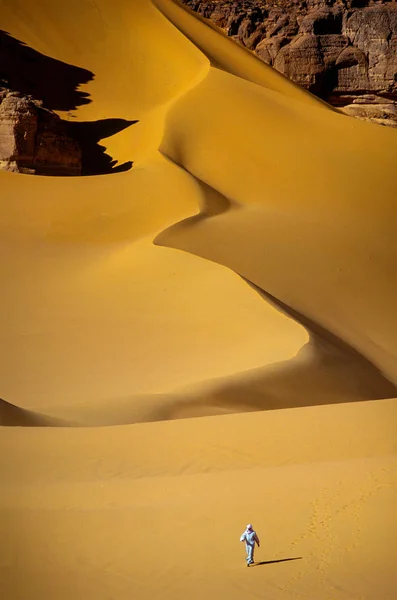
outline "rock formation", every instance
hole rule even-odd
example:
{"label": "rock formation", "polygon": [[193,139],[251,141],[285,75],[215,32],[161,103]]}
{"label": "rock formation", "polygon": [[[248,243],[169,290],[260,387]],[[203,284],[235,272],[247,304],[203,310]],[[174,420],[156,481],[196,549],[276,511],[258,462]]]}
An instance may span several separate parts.
{"label": "rock formation", "polygon": [[254,52],[264,61],[294,81],[348,114],[387,125],[397,126],[397,2],[382,0],[375,2],[371,0],[241,0],[183,0],[184,4],[213,22],[229,35]]}
{"label": "rock formation", "polygon": [[18,92],[0,89],[0,168],[17,172],[44,175],[80,175],[82,168],[82,153],[79,144],[70,136],[64,123],[54,112],[43,108],[42,103]]}
{"label": "rock formation", "polygon": [[[397,2],[386,0],[285,0],[181,0],[189,7],[221,28],[230,36],[254,52],[262,60],[321,98],[352,116],[397,127]],[[114,172],[131,168],[132,162],[115,167],[115,162],[105,154],[105,148],[97,144],[102,135],[92,131],[92,124],[84,125],[82,129],[61,119],[40,100],[34,98],[17,86],[20,91],[11,91],[8,80],[20,72],[16,61],[14,70],[0,84],[0,168],[19,172],[46,175],[75,175]],[[12,64],[9,56],[19,56],[18,52],[35,52],[4,34],[2,39],[4,48],[12,47],[2,58],[2,66]],[[41,90],[40,98],[48,96],[48,90]],[[18,84],[26,87],[26,81],[19,77]],[[121,129],[135,122],[126,122],[120,125]],[[25,64],[22,53],[19,64]],[[79,98],[80,103],[88,100]]]}

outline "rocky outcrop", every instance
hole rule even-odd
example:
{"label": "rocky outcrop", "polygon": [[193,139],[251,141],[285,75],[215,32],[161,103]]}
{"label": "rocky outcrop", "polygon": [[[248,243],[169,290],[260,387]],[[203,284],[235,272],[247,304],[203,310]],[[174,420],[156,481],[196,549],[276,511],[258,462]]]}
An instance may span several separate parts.
{"label": "rocky outcrop", "polygon": [[0,93],[0,168],[16,172],[45,175],[81,175],[82,165],[82,153],[79,144],[70,136],[64,123],[54,112],[43,108],[42,103],[18,92],[2,89]]}
{"label": "rocky outcrop", "polygon": [[373,2],[369,0],[306,0],[299,2],[292,0],[243,0],[239,2],[231,0],[182,0],[185,4],[223,29],[226,33],[257,54],[259,58],[313,93],[349,114],[383,124],[397,126],[397,2],[384,0]]}
{"label": "rocky outcrop", "polygon": [[[85,69],[45,55],[0,29],[0,168],[19,172],[43,175],[77,175],[88,176],[123,172],[132,168],[134,162],[128,161],[121,164],[113,157],[106,153],[106,147],[98,143],[103,139],[113,136],[136,123],[138,121],[119,118],[107,118],[88,122],[72,120],[71,115],[81,106],[92,102],[89,93],[81,90],[81,86],[93,80],[94,73]],[[69,115],[66,119],[59,118],[55,110]]]}

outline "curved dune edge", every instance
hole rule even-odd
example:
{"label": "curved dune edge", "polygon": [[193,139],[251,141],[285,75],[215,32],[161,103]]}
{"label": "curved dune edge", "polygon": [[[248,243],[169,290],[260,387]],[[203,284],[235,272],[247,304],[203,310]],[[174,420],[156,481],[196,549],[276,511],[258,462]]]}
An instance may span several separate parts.
{"label": "curved dune edge", "polygon": [[99,427],[212,416],[259,411],[275,410],[355,402],[366,400],[391,399],[397,396],[397,387],[391,382],[368,360],[332,334],[247,281],[261,295],[282,312],[306,328],[309,334],[309,341],[294,358],[250,371],[210,381],[198,383],[193,387],[173,394],[144,395],[96,402],[94,407],[82,404],[55,409],[48,407],[47,412],[79,426],[88,427]]}
{"label": "curved dune edge", "polygon": [[[28,411],[3,401],[0,407],[1,426],[39,427],[101,427],[212,416],[239,413],[285,409],[393,398],[397,396],[397,388],[372,364],[355,350],[318,325],[247,281],[250,286],[267,302],[305,328],[309,335],[309,341],[294,358],[230,376],[201,382],[174,393],[134,395],[122,398],[97,399],[94,403],[82,403],[56,407],[52,406],[44,407],[42,411]],[[203,208],[211,214],[218,206],[219,199],[217,195],[215,208],[207,202]]]}
{"label": "curved dune edge", "polygon": [[[220,69],[208,68],[202,60],[197,78],[181,86],[174,102],[170,99],[161,151],[200,184],[204,200],[200,214],[182,221],[156,238],[156,243],[180,249],[226,266],[264,290],[267,273],[255,273],[255,252],[240,260],[230,247],[247,234],[244,221],[248,215],[247,206],[258,202],[258,184],[265,180],[277,200],[285,203],[276,206],[288,210],[296,199],[279,176],[285,171],[285,164],[273,166],[274,145],[280,150],[285,140],[296,139],[306,126],[316,142],[325,132],[329,135],[332,128],[346,132],[347,120],[325,109],[322,103],[281,76],[244,50],[175,3],[158,0],[154,3],[167,19]],[[277,284],[270,287],[272,298],[278,298],[301,314],[308,314],[323,327],[321,337],[312,337],[312,343],[295,359],[277,367],[281,382],[290,370],[298,373],[297,379],[292,378],[292,388],[301,378],[301,370],[311,372],[310,361],[314,364],[314,374],[328,362],[323,357],[334,353],[332,366],[325,367],[321,386],[316,382],[312,391],[316,404],[340,399],[351,400],[394,396],[394,386],[377,370],[386,364],[387,351],[376,361],[372,352],[366,353],[366,344],[352,344],[351,335],[346,336],[343,327],[333,331],[332,321],[339,322],[319,300],[322,319],[315,319],[317,313],[302,311],[302,297],[296,302],[290,300],[292,285],[288,281],[291,270],[278,266],[286,288],[279,293]],[[247,410],[254,410],[296,405],[295,390],[288,391],[277,381],[273,398],[259,391],[259,397],[248,403],[241,398],[263,384],[251,385],[252,374],[243,373],[215,383],[211,381],[197,385],[197,390],[160,395],[131,396],[134,409],[131,419],[130,400],[120,402],[121,419],[117,415],[117,400],[106,400],[98,415],[89,415],[90,409],[83,409],[82,424],[113,424],[204,415]],[[232,108],[224,106],[222,98],[223,125],[229,118],[228,111],[248,103],[251,131],[256,120],[271,141],[254,147],[254,158],[259,150],[264,152],[256,164],[246,140],[244,123],[223,140],[230,161],[230,148],[242,146],[231,172],[213,158],[212,149],[219,150],[211,137],[212,129],[218,136],[223,129],[215,121],[222,114],[216,104],[224,91],[230,94]],[[353,144],[347,147],[360,155],[359,138],[362,131],[366,142],[389,142],[392,148],[396,138],[364,127],[353,125],[358,131],[348,131]],[[389,173],[390,151],[382,147],[376,168],[384,161],[380,174],[386,176],[385,190],[391,190]],[[352,226],[343,213],[358,207],[344,203],[339,197],[337,204],[342,213],[341,222]],[[344,369],[335,367],[340,363],[354,365],[351,382],[347,384]],[[320,165],[319,176],[324,177],[324,159],[315,156],[310,174]],[[328,332],[345,342],[345,350],[335,349]],[[314,183],[303,208],[311,211]],[[265,210],[261,216],[266,222],[268,208],[266,195],[259,202]],[[267,368],[272,374],[275,366],[263,367],[264,388],[267,381]],[[258,242],[258,230],[253,237],[248,230],[248,240],[252,251],[252,241]],[[340,146],[330,147],[329,158],[334,157]],[[286,158],[291,159],[290,144],[285,144]],[[65,407],[66,414],[75,410],[78,419],[78,407]],[[263,244],[261,250],[272,251],[276,246]],[[208,227],[208,236],[201,239],[201,231]],[[353,357],[352,346],[357,348],[361,355]],[[215,108],[216,115],[211,121],[209,111]],[[380,197],[379,205],[384,209],[385,201]],[[246,239],[238,248],[246,250]],[[332,382],[328,375],[329,371],[335,375]],[[281,145],[276,135],[280,129]],[[84,240],[84,226],[79,238]],[[322,343],[328,347],[327,352],[323,352]],[[229,217],[233,220],[233,227],[229,227]],[[298,184],[309,175],[304,173]],[[324,219],[324,214],[318,213],[316,217]],[[303,291],[303,305],[307,299]],[[227,228],[221,228],[224,219]],[[288,255],[288,242],[284,249]],[[59,232],[54,231],[55,241]],[[380,177],[370,181],[377,183]],[[360,337],[362,329],[355,335]]]}
{"label": "curved dune edge", "polygon": [[[315,321],[362,354],[391,380],[397,383],[397,321],[393,307],[397,294],[394,272],[397,256],[394,201],[397,189],[391,157],[397,153],[397,132],[366,123],[349,123],[341,115],[296,104],[292,106],[285,98],[219,71],[212,69],[205,80],[175,105],[169,113],[161,151],[170,159],[229,201],[228,209],[217,215],[204,215],[180,222],[157,237],[155,243],[184,250],[226,266],[288,305]],[[262,145],[255,145],[246,131],[255,131],[258,139],[272,140]],[[223,134],[224,144],[218,152],[213,151],[215,138]],[[241,117],[228,129],[236,110],[244,105],[247,113],[237,111]],[[230,105],[224,105],[221,90],[227,91]],[[262,111],[265,104],[271,107],[270,112]],[[379,190],[376,201],[373,194],[374,189]],[[295,144],[299,138],[299,156]],[[358,301],[365,295],[366,303]],[[332,166],[333,176],[328,175]]]}
{"label": "curved dune edge", "polygon": [[119,399],[97,400],[94,405],[82,404],[45,408],[44,413],[23,410],[4,402],[0,408],[1,426],[103,427],[230,414],[296,408],[394,398],[397,394],[397,388],[373,365],[358,353],[341,341],[276,300],[272,297],[271,302],[284,312],[309,328],[310,340],[298,353],[295,358],[231,376],[197,384],[193,387],[173,394],[137,395]]}
{"label": "curved dune edge", "polygon": [[280,410],[394,398],[397,390],[376,368],[363,358],[350,351],[341,351],[323,337],[313,336],[311,342],[299,352],[296,358],[230,377],[196,384],[194,388],[173,394],[138,396],[96,402],[95,407],[81,405],[62,407],[55,411],[48,408],[47,412],[62,416],[66,420],[85,427],[101,427],[174,420],[273,410]]}
{"label": "curved dune edge", "polygon": [[4,400],[0,399],[0,427],[51,427],[59,427],[68,426],[69,423],[60,419],[48,416],[39,412],[27,410],[14,405]]}
{"label": "curved dune edge", "polygon": [[[3,397],[8,400],[20,398],[20,406],[48,413],[47,409],[87,402],[95,416],[96,407],[104,398],[113,415],[118,415],[114,404],[118,397],[141,397],[168,392],[216,377],[222,377],[292,357],[309,340],[306,330],[263,301],[235,274],[223,267],[180,251],[153,246],[151,238],[99,253],[93,248],[84,262],[79,253],[74,257],[69,245],[34,244],[22,249],[21,256],[10,256],[9,271],[18,272],[23,258],[24,276],[15,287],[10,286],[10,308],[13,312],[4,346],[2,363]],[[34,294],[38,281],[50,279],[52,287],[40,295]],[[19,351],[22,355],[19,379],[12,376]],[[12,301],[15,296],[21,297],[25,295],[17,308]],[[63,267],[55,274],[52,267],[55,261]],[[212,339],[212,353],[208,351],[208,340]],[[70,297],[70,289],[75,289],[74,297]],[[80,298],[85,300],[81,311]],[[4,336],[8,324],[4,323]],[[214,353],[219,355],[214,363]]]}
{"label": "curved dune edge", "polygon": [[310,105],[324,108],[342,114],[332,106],[308,92],[262,61],[251,51],[243,47],[227,36],[224,31],[214,25],[212,21],[208,20],[176,0],[152,0],[153,5],[196,47],[209,59],[212,66],[223,70],[251,82],[282,94],[294,100],[302,101]]}
{"label": "curved dune edge", "polygon": [[[397,420],[396,408],[397,398],[382,400],[288,409],[281,411],[224,415],[216,419],[211,417],[100,428],[21,429],[3,428],[2,433],[5,450],[14,446],[14,452],[9,452],[9,460],[0,463],[0,479],[2,483],[65,482],[87,482],[105,480],[113,475],[118,481],[217,472],[230,470],[234,471],[313,463],[327,463],[371,456],[382,457],[396,453],[395,429]],[[240,433],[248,429],[254,432],[249,444],[242,444]],[[31,460],[25,460],[27,451],[31,454]],[[34,443],[41,438],[44,444]],[[48,453],[49,446],[54,453]]]}

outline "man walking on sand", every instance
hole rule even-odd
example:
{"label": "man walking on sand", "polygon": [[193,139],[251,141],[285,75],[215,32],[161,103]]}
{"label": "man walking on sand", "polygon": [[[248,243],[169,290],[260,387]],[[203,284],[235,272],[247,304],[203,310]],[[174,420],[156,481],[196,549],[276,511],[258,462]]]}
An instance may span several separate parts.
{"label": "man walking on sand", "polygon": [[248,524],[244,532],[240,538],[240,542],[245,542],[246,551],[247,555],[246,559],[247,561],[247,567],[254,563],[254,556],[255,542],[260,548],[260,541],[258,537],[251,524]]}

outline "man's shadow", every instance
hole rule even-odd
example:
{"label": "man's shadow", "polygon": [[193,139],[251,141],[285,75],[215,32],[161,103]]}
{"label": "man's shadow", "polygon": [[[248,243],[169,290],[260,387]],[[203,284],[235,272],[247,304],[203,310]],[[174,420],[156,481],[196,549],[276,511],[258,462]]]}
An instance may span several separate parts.
{"label": "man's shadow", "polygon": [[260,566],[273,564],[290,561],[300,560],[303,558],[301,557],[291,557],[293,558],[288,558],[265,561],[257,562],[250,566]]}
{"label": "man's shadow", "polygon": [[[94,73],[86,69],[66,63],[40,53],[4,31],[0,29],[0,87],[8,89],[42,102],[43,119],[46,120],[45,109],[49,111],[71,111],[92,102],[88,93],[79,90],[80,86],[94,80]],[[116,134],[138,122],[119,118],[110,118],[91,122],[71,122],[61,119],[57,120],[57,131],[64,132],[77,142],[81,150],[82,158],[82,175],[113,173],[131,169],[133,162],[129,161],[117,166],[117,161],[105,153],[105,148],[97,143],[103,139]]]}

